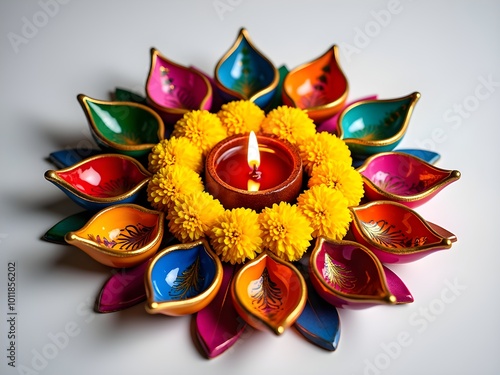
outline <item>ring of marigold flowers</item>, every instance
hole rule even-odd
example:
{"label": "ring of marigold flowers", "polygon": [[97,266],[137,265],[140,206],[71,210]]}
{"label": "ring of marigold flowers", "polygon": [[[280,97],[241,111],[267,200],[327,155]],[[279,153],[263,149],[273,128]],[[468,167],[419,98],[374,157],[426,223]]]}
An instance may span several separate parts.
{"label": "ring of marigold flowers", "polygon": [[[147,187],[148,199],[153,208],[167,213],[168,229],[181,242],[194,241],[202,237],[207,237],[212,247],[221,260],[233,264],[242,263],[267,249],[287,262],[299,260],[310,246],[312,239],[320,235],[335,239],[342,239],[346,234],[352,219],[348,207],[358,205],[364,193],[361,175],[353,166],[350,151],[346,144],[334,134],[316,131],[316,127],[305,111],[298,108],[283,106],[275,108],[267,114],[253,102],[241,100],[225,103],[216,114],[202,109],[188,112],[175,124],[171,137],[160,142],[152,150],[148,157],[148,169],[153,174]],[[283,202],[263,209],[260,213],[248,208],[225,209],[220,202],[206,191],[201,177],[205,158],[210,150],[220,141],[231,135],[248,133],[252,131],[272,134],[297,146],[300,153],[305,171],[309,178],[307,188],[299,196],[295,204]]]}

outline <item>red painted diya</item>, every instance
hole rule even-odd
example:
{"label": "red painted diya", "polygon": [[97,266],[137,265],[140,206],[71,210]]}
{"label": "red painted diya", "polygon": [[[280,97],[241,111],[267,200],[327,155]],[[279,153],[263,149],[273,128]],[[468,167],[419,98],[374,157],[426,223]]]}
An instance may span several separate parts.
{"label": "red painted diya", "polygon": [[243,207],[250,208],[259,212],[265,207],[270,207],[275,203],[284,202],[293,202],[301,192],[303,177],[302,162],[297,148],[289,142],[267,135],[260,134],[256,136],[252,133],[243,135],[239,134],[231,136],[220,142],[211,150],[207,157],[205,169],[207,191],[220,201],[228,209]]}

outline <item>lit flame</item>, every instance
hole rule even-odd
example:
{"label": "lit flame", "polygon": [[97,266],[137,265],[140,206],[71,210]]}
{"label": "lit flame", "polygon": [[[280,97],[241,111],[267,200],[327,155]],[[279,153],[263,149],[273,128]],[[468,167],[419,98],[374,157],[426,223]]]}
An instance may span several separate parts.
{"label": "lit flame", "polygon": [[258,168],[260,165],[260,154],[258,144],[258,142],[255,134],[254,131],[251,131],[249,137],[248,144],[248,148],[247,159],[249,167],[253,170]]}
{"label": "lit flame", "polygon": [[247,190],[250,191],[259,191],[260,189],[260,183],[250,178],[247,183]]}

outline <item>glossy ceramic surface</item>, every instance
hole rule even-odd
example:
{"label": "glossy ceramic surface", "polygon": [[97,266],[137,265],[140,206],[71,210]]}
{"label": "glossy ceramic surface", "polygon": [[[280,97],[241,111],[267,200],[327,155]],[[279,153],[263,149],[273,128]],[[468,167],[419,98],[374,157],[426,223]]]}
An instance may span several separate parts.
{"label": "glossy ceramic surface", "polygon": [[221,354],[231,347],[240,337],[247,326],[245,322],[240,318],[233,305],[229,290],[234,274],[236,266],[231,265],[228,263],[223,263],[223,277],[220,289],[213,301],[206,307],[198,312],[196,315],[195,323],[196,335],[207,357],[212,358]]}
{"label": "glossy ceramic surface", "polygon": [[426,202],[434,196],[445,187],[460,178],[460,172],[453,170],[447,170],[436,167],[418,158],[408,154],[400,152],[387,152],[377,154],[368,158],[358,170],[361,174],[363,178],[365,193],[365,197],[369,200],[391,200],[404,204],[409,207],[416,207]]}
{"label": "glossy ceramic surface", "polygon": [[212,88],[207,78],[195,69],[190,68],[180,65],[165,57],[156,49],[152,47],[150,68],[145,89],[148,103],[159,113],[167,125],[172,125],[186,113],[192,110],[210,110],[212,103]]}
{"label": "glossy ceramic surface", "polygon": [[160,140],[164,138],[164,125],[162,120],[158,114],[147,106],[138,103],[118,101],[107,101],[94,99],[79,93],[77,98],[83,109],[89,123],[90,129],[93,136],[100,147],[107,152],[114,152],[123,154],[134,157],[140,157],[148,154],[153,146],[157,144]]}
{"label": "glossy ceramic surface", "polygon": [[236,273],[231,286],[231,293],[234,305],[238,313],[248,324],[257,329],[262,330],[269,329],[277,335],[281,335],[286,329],[294,323],[305,307],[307,296],[307,288],[304,278],[292,264],[282,261],[269,252],[263,252],[256,258],[248,262]]}
{"label": "glossy ceramic surface", "polygon": [[221,286],[223,275],[222,265],[219,259],[211,249],[207,241],[203,239],[198,241],[170,246],[159,252],[153,259],[147,270],[145,280],[147,299],[146,310],[153,315],[159,313],[172,316],[188,315],[199,311],[206,307],[216,296]]}
{"label": "glossy ceramic surface", "polygon": [[[259,151],[270,150],[273,155],[281,155],[286,161],[285,166],[280,168],[280,172],[287,170],[288,176],[284,177],[283,181],[271,188],[257,191],[251,191],[230,185],[222,176],[224,175],[238,177],[237,173],[243,169],[245,183],[247,183],[249,171],[247,161],[242,161],[236,169],[230,160],[227,170],[219,169],[219,161],[224,158],[224,155],[244,149],[248,143],[248,135],[236,134],[218,143],[208,154],[205,165],[205,175],[207,191],[220,201],[226,209],[241,207],[251,208],[260,211],[265,207],[270,207],[275,203],[284,202],[293,202],[301,192],[303,181],[303,175],[302,160],[297,148],[288,142],[269,135],[257,135]],[[263,178],[268,172],[273,173],[273,165],[267,165],[263,162],[260,169],[263,173]]]}
{"label": "glossy ceramic surface", "polygon": [[284,79],[283,88],[283,103],[286,105],[303,109],[316,123],[320,123],[333,116],[341,110],[344,105],[348,95],[349,88],[347,79],[340,67],[339,62],[339,53],[337,45],[334,45],[321,56],[290,71]]}
{"label": "glossy ceramic surface", "polygon": [[135,159],[121,154],[100,154],[86,159],[67,168],[59,170],[49,170],[45,172],[45,178],[57,186],[76,203],[89,210],[97,210],[118,203],[129,203],[136,200],[141,190],[149,181],[151,174]]}
{"label": "glossy ceramic surface", "polygon": [[147,209],[135,204],[120,204],[104,208],[96,214],[79,230],[68,232],[65,237],[66,242],[77,247],[99,262],[105,265],[119,268],[132,267],[150,258],[159,249],[164,231],[164,213]]}
{"label": "glossy ceramic surface", "polygon": [[309,341],[322,348],[329,351],[333,351],[337,349],[340,338],[341,330],[340,318],[337,309],[332,305],[321,298],[309,282],[308,284],[307,293],[307,302],[303,311],[294,324],[294,328]]}
{"label": "glossy ceramic surface", "polygon": [[120,269],[113,273],[104,284],[97,298],[95,305],[95,311],[102,313],[107,313],[124,310],[141,302],[146,299],[146,294],[144,286],[144,276],[150,260],[149,259],[133,267]]}
{"label": "glossy ceramic surface", "polygon": [[365,97],[354,100],[350,102],[345,103],[342,107],[339,112],[327,119],[318,124],[317,125],[317,131],[320,132],[325,131],[334,134],[338,136],[338,120],[343,110],[348,107],[356,103],[363,101],[369,100],[373,100],[377,99],[377,95],[371,95]]}
{"label": "glossy ceramic surface", "polygon": [[396,202],[388,201],[375,201],[356,207],[350,207],[353,218],[351,225],[352,231],[357,241],[371,249],[383,263],[403,263],[416,260],[438,250],[448,249],[453,245],[449,235],[444,236],[435,231],[419,214],[406,206]]}
{"label": "glossy ceramic surface", "polygon": [[339,307],[362,308],[380,304],[397,304],[397,298],[390,290],[387,284],[384,270],[382,264],[372,252],[361,244],[350,241],[335,241],[319,236],[310,257],[310,279],[315,289],[322,298],[333,305]]}
{"label": "glossy ceramic surface", "polygon": [[253,102],[263,109],[270,103],[277,88],[279,80],[279,75],[278,71],[271,61],[258,50],[250,40],[247,30],[243,28],[240,31],[237,38],[234,43],[218,62],[215,68],[214,79],[225,101],[238,100],[248,100]]}
{"label": "glossy ceramic surface", "polygon": [[350,106],[344,109],[340,115],[338,122],[338,129],[339,137],[345,141],[351,150],[354,157],[365,157],[380,152],[391,151],[399,144],[406,132],[413,109],[415,105],[420,97],[420,93],[416,92],[407,96],[399,98],[382,100],[381,99],[361,101]]}

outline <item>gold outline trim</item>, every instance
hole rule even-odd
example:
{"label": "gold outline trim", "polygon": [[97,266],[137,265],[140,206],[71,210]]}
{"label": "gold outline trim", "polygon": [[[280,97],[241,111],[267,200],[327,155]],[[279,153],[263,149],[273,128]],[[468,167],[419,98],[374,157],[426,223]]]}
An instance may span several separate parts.
{"label": "gold outline trim", "polygon": [[208,101],[213,96],[212,87],[208,79],[202,74],[195,69],[181,65],[163,56],[158,49],[152,47],[150,50],[150,67],[145,86],[146,97],[149,103],[158,110],[167,114],[176,115],[181,115],[196,109],[184,109],[168,107],[162,105],[156,102],[151,96],[148,88],[150,80],[152,80],[158,58],[159,59],[163,60],[169,64],[183,70],[186,70],[201,78],[206,87],[207,91],[202,100],[198,106],[199,110],[203,109]]}
{"label": "gold outline trim", "polygon": [[[407,130],[411,116],[415,106],[422,95],[418,92],[414,92],[410,94],[402,97],[387,99],[378,99],[362,100],[352,104],[342,110],[339,116],[337,125],[338,137],[348,144],[358,145],[370,147],[378,147],[390,145],[401,139],[405,134]],[[345,114],[352,109],[358,106],[369,103],[389,103],[412,98],[408,109],[403,124],[397,133],[388,138],[370,141],[357,138],[344,138],[344,132],[342,122]]]}
{"label": "gold outline trim", "polygon": [[[145,283],[147,299],[146,307],[146,311],[151,314],[156,314],[160,313],[173,316],[188,315],[200,310],[211,302],[216,295],[222,283],[223,273],[222,263],[219,258],[214,252],[206,239],[202,238],[199,240],[187,243],[182,243],[169,246],[158,252],[153,258],[148,266],[145,275]],[[215,270],[214,279],[205,291],[194,297],[182,300],[176,300],[159,302],[153,301],[154,292],[152,282],[152,272],[154,267],[158,260],[168,253],[180,250],[184,250],[193,248],[201,244],[210,258],[214,260]]]}
{"label": "gold outline trim", "polygon": [[[448,185],[457,180],[461,177],[461,173],[456,170],[449,170],[437,167],[415,156],[403,152],[391,151],[374,154],[367,158],[360,167],[356,168],[361,175],[364,182],[375,192],[389,200],[392,200],[411,203],[411,202],[415,202],[433,195]],[[382,189],[368,178],[362,174],[368,167],[371,162],[376,159],[388,155],[397,155],[411,159],[418,162],[439,173],[447,174],[447,176],[434,186],[431,189],[423,191],[417,194],[409,195],[402,195],[391,193]]]}
{"label": "gold outline trim", "polygon": [[136,145],[125,145],[117,143],[106,138],[97,127],[92,116],[91,117],[90,109],[87,102],[90,101],[97,104],[135,107],[143,110],[151,114],[158,122],[158,127],[157,136],[160,141],[164,139],[165,127],[162,119],[156,112],[149,107],[140,103],[125,101],[111,101],[95,99],[83,94],[78,94],[77,98],[82,108],[91,127],[92,131],[99,140],[109,147],[121,152],[143,151],[153,147],[157,144],[150,144],[148,143]]}
{"label": "gold outline trim", "polygon": [[322,105],[305,108],[301,108],[303,110],[307,113],[318,111],[323,111],[330,108],[338,106],[345,102],[348,96],[349,90],[349,83],[347,77],[344,72],[339,62],[339,53],[337,45],[334,45],[328,49],[328,50],[318,57],[314,59],[300,65],[288,72],[284,79],[283,84],[283,92],[288,100],[292,103],[295,107],[300,108],[286,88],[287,86],[286,82],[288,77],[292,75],[298,71],[303,70],[317,62],[330,53],[333,52],[332,56],[330,57],[330,61],[333,59],[335,62],[345,81],[345,89],[341,96],[337,99],[331,102]]}
{"label": "gold outline trim", "polygon": [[[100,154],[86,158],[69,167],[57,170],[47,170],[44,175],[46,179],[62,187],[80,199],[90,203],[103,204],[111,204],[128,198],[137,193],[150,181],[152,174],[140,163],[134,158],[127,155],[107,153],[108,154]],[[135,166],[144,177],[145,178],[128,191],[117,196],[111,197],[94,197],[83,192],[77,189],[71,184],[66,181],[59,176],[60,173],[70,172],[83,166],[86,164],[95,160],[110,157],[123,159]]]}
{"label": "gold outline trim", "polygon": [[[214,79],[217,87],[228,95],[252,102],[254,102],[261,97],[271,92],[277,88],[279,81],[279,74],[278,70],[270,60],[258,49],[256,47],[250,38],[248,32],[245,28],[241,28],[235,41],[229,49],[220,59],[216,65],[214,72]],[[267,86],[257,92],[249,98],[245,98],[242,94],[227,87],[220,81],[219,74],[219,70],[221,66],[228,58],[238,48],[241,43],[242,39],[245,39],[252,49],[270,65],[274,73],[273,81]]]}
{"label": "gold outline trim", "polygon": [[[452,244],[452,240],[443,236],[433,229],[422,216],[412,209],[400,203],[387,200],[377,200],[355,207],[349,207],[350,212],[351,210],[352,222],[356,229],[361,235],[365,241],[378,250],[392,255],[401,256],[417,254],[434,250],[447,249],[451,248]],[[421,246],[400,248],[389,248],[380,245],[366,236],[359,223],[359,218],[355,212],[365,210],[378,205],[391,205],[396,206],[412,214],[434,235],[442,241],[429,245],[428,243]]]}
{"label": "gold outline trim", "polygon": [[[67,243],[77,247],[76,242],[83,243],[91,249],[99,253],[117,258],[125,258],[142,254],[147,252],[161,241],[164,233],[164,218],[165,214],[163,212],[147,209],[142,206],[135,204],[126,203],[110,206],[99,211],[89,219],[85,225],[76,231],[67,232],[64,238]],[[96,220],[110,211],[121,208],[127,208],[135,210],[145,214],[152,215],[157,217],[157,226],[158,228],[156,236],[145,246],[138,249],[127,251],[128,250],[114,249],[98,245],[93,241],[82,237],[77,234],[86,231],[89,226]]]}
{"label": "gold outline trim", "polygon": [[[256,322],[268,328],[277,335],[280,335],[296,321],[304,309],[307,302],[307,286],[304,277],[296,267],[290,262],[284,261],[273,254],[269,251],[264,251],[259,256],[252,260],[245,263],[234,275],[230,285],[231,291],[231,295],[234,304],[237,304],[238,308],[245,316],[241,316],[250,326],[255,326],[248,321]],[[265,261],[267,266],[267,258],[269,258],[276,263],[289,267],[294,274],[296,275],[300,285],[300,295],[297,304],[280,325],[276,327],[262,319],[251,310],[247,309],[240,296],[237,292],[236,285],[246,270],[258,263]]]}
{"label": "gold outline trim", "polygon": [[[334,296],[349,303],[377,303],[384,302],[388,304],[397,304],[397,297],[391,292],[387,284],[387,280],[384,272],[382,263],[373,252],[363,245],[357,242],[345,240],[337,241],[324,236],[318,236],[314,247],[311,253],[309,262],[310,266],[309,267],[314,277],[323,287],[323,289],[329,292]],[[371,295],[349,294],[333,289],[324,279],[321,272],[316,268],[317,258],[322,247],[325,242],[329,243],[335,246],[353,246],[365,252],[371,258],[375,265],[385,294],[380,294],[380,298]]]}

